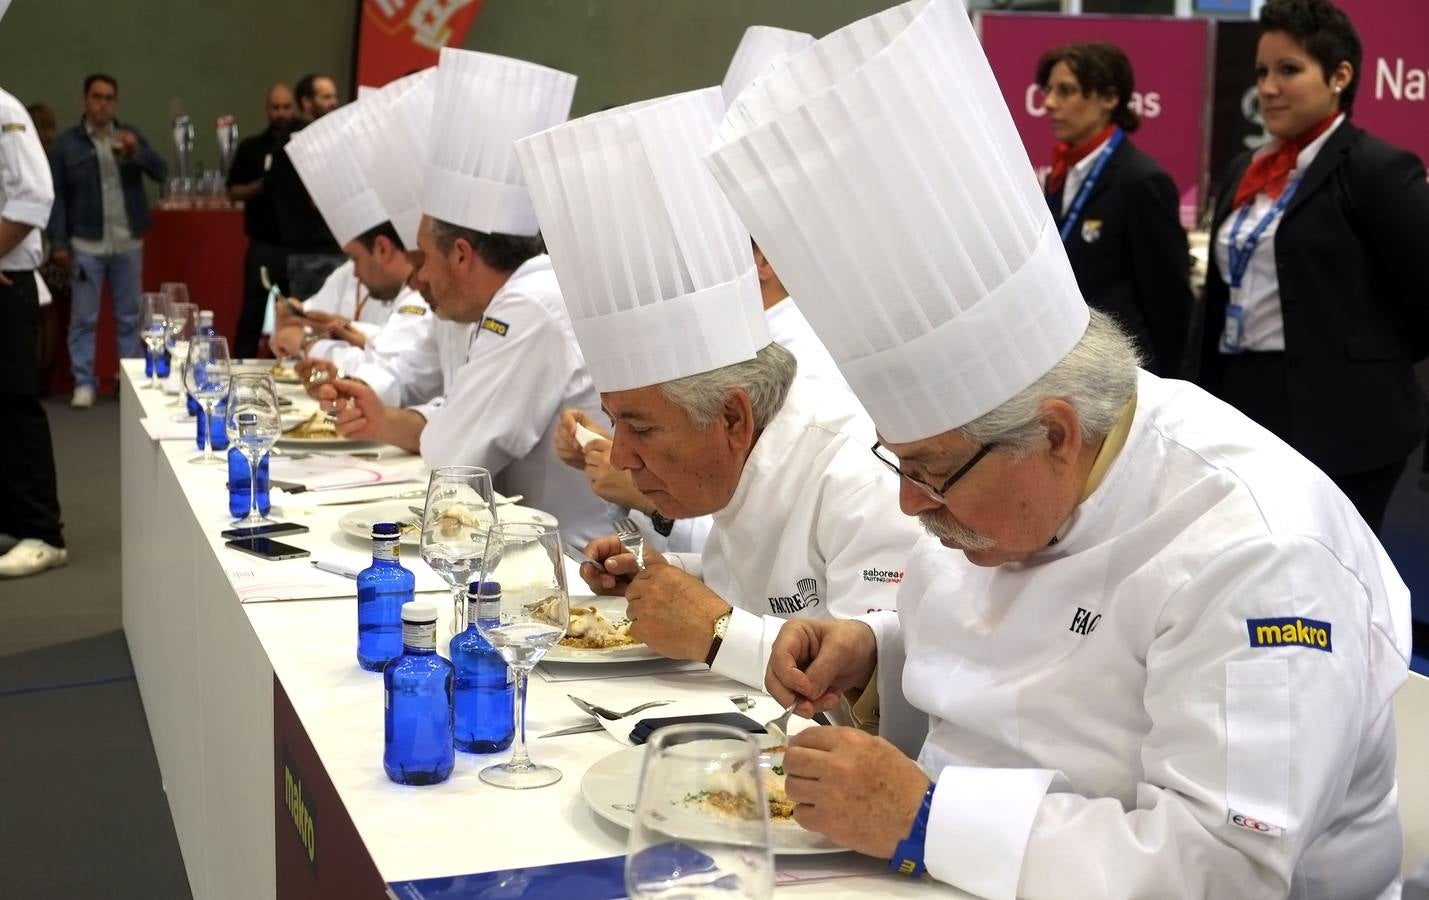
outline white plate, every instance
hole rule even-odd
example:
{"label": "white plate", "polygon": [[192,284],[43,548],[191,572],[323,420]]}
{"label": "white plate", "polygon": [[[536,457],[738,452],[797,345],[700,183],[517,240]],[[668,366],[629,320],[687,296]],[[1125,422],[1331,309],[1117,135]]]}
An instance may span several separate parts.
{"label": "white plate", "polygon": [[[420,496],[406,501],[389,501],[360,506],[342,516],[338,521],[339,528],[347,535],[370,547],[372,524],[379,522],[412,522],[417,524],[417,529],[402,529],[401,543],[416,548],[420,543],[420,526],[421,516],[409,508],[414,506],[420,508],[424,501]],[[498,518],[516,521],[532,521],[553,526],[557,524],[556,518],[550,514],[533,508],[512,504],[497,506]]]}
{"label": "white plate", "polygon": [[[600,760],[588,769],[581,783],[582,796],[597,815],[628,830],[634,822],[634,811],[645,747],[624,748]],[[808,831],[791,820],[772,822],[772,851],[779,855],[807,855],[846,852],[822,835]]]}
{"label": "white plate", "polygon": [[[643,643],[607,649],[588,649],[565,647],[558,644],[552,647],[543,658],[542,662],[569,664],[593,664],[616,663],[660,659],[664,658]],[[626,604],[624,597],[571,596],[570,601],[571,606],[584,606],[593,605],[615,623],[625,618]]]}
{"label": "white plate", "polygon": [[280,447],[292,450],[300,450],[304,448],[319,449],[355,449],[360,448],[382,446],[380,442],[363,440],[355,440],[343,438],[301,438],[280,436],[276,443]]}

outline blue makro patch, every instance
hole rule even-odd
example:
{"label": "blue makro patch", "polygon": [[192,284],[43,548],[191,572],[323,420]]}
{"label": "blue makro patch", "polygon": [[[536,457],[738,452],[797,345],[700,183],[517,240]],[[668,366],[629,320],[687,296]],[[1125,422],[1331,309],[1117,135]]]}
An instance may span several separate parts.
{"label": "blue makro patch", "polygon": [[1251,648],[1286,646],[1301,646],[1332,653],[1331,623],[1302,617],[1278,617],[1272,618],[1246,619]]}

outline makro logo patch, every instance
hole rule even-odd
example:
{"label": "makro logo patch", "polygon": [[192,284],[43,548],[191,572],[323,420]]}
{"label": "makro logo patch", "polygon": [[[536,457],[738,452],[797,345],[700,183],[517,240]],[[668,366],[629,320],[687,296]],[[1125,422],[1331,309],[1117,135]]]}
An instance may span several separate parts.
{"label": "makro logo patch", "polygon": [[311,867],[316,871],[316,842],[317,818],[315,805],[310,795],[305,795],[303,783],[295,765],[285,749],[283,757],[283,801]]}
{"label": "makro logo patch", "polygon": [[504,322],[486,316],[482,321],[480,327],[484,330],[489,331],[499,336],[504,337],[508,334],[509,326]]}
{"label": "makro logo patch", "polygon": [[1247,619],[1250,646],[1254,648],[1285,646],[1301,646],[1332,653],[1332,626],[1329,622],[1299,617],[1280,617],[1276,618]]}

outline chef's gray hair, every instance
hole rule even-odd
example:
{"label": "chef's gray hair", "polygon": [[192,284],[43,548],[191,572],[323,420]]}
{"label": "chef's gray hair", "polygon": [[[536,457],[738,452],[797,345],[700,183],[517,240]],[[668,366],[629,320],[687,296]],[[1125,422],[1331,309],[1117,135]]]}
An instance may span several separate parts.
{"label": "chef's gray hair", "polygon": [[1140,356],[1133,341],[1111,316],[1092,309],[1090,322],[1083,336],[1069,353],[1046,374],[1009,401],[958,430],[960,434],[974,444],[996,443],[1016,455],[1023,455],[1047,446],[1046,426],[1039,412],[1040,405],[1050,399],[1062,399],[1074,408],[1080,421],[1083,441],[1099,439],[1110,432],[1135,390]]}
{"label": "chef's gray hair", "polygon": [[772,342],[757,353],[754,359],[661,384],[660,389],[666,398],[686,412],[694,425],[701,429],[706,428],[721,415],[731,390],[742,389],[748,395],[752,406],[756,429],[762,430],[783,406],[797,370],[797,364],[794,355],[778,343]]}

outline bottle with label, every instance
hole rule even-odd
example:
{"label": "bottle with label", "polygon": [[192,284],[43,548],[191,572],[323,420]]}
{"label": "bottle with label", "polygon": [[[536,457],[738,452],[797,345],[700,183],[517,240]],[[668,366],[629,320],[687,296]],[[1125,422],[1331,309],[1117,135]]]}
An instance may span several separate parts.
{"label": "bottle with label", "polygon": [[370,671],[382,671],[385,665],[402,653],[402,607],[414,598],[416,576],[400,564],[400,526],[395,523],[381,522],[372,526],[372,564],[357,575],[358,662],[363,669]]}
{"label": "bottle with label", "polygon": [[406,785],[425,785],[441,783],[449,777],[454,767],[453,720],[453,697],[454,671],[450,662],[435,654],[437,607],[431,600],[413,600],[402,606],[402,652],[383,669],[385,694],[384,769],[391,780]]}
{"label": "bottle with label", "polygon": [[[250,509],[250,467],[246,456],[236,447],[230,447],[228,453],[228,481],[230,513],[236,518],[248,516]],[[267,515],[271,508],[270,493],[269,458],[267,453],[261,457],[256,477],[257,499],[256,507],[260,514]]]}
{"label": "bottle with label", "polygon": [[[193,334],[197,336],[216,336],[217,332],[213,325],[214,315],[213,310],[201,310],[198,314],[198,318]],[[202,406],[191,394],[187,394],[187,409],[190,416],[196,417],[202,414]]]}
{"label": "bottle with label", "polygon": [[499,582],[471,582],[467,594],[466,630],[453,636],[449,644],[450,658],[456,672],[454,700],[455,716],[455,744],[458,750],[481,754],[497,752],[510,747],[514,732],[514,681],[505,662],[478,630],[478,620],[499,618],[501,588]]}
{"label": "bottle with label", "polygon": [[229,444],[225,422],[226,414],[227,397],[221,397],[214,405],[213,416],[211,422],[201,406],[196,418],[196,444],[199,450],[204,449],[204,431],[207,426],[214,450],[225,450]]}

